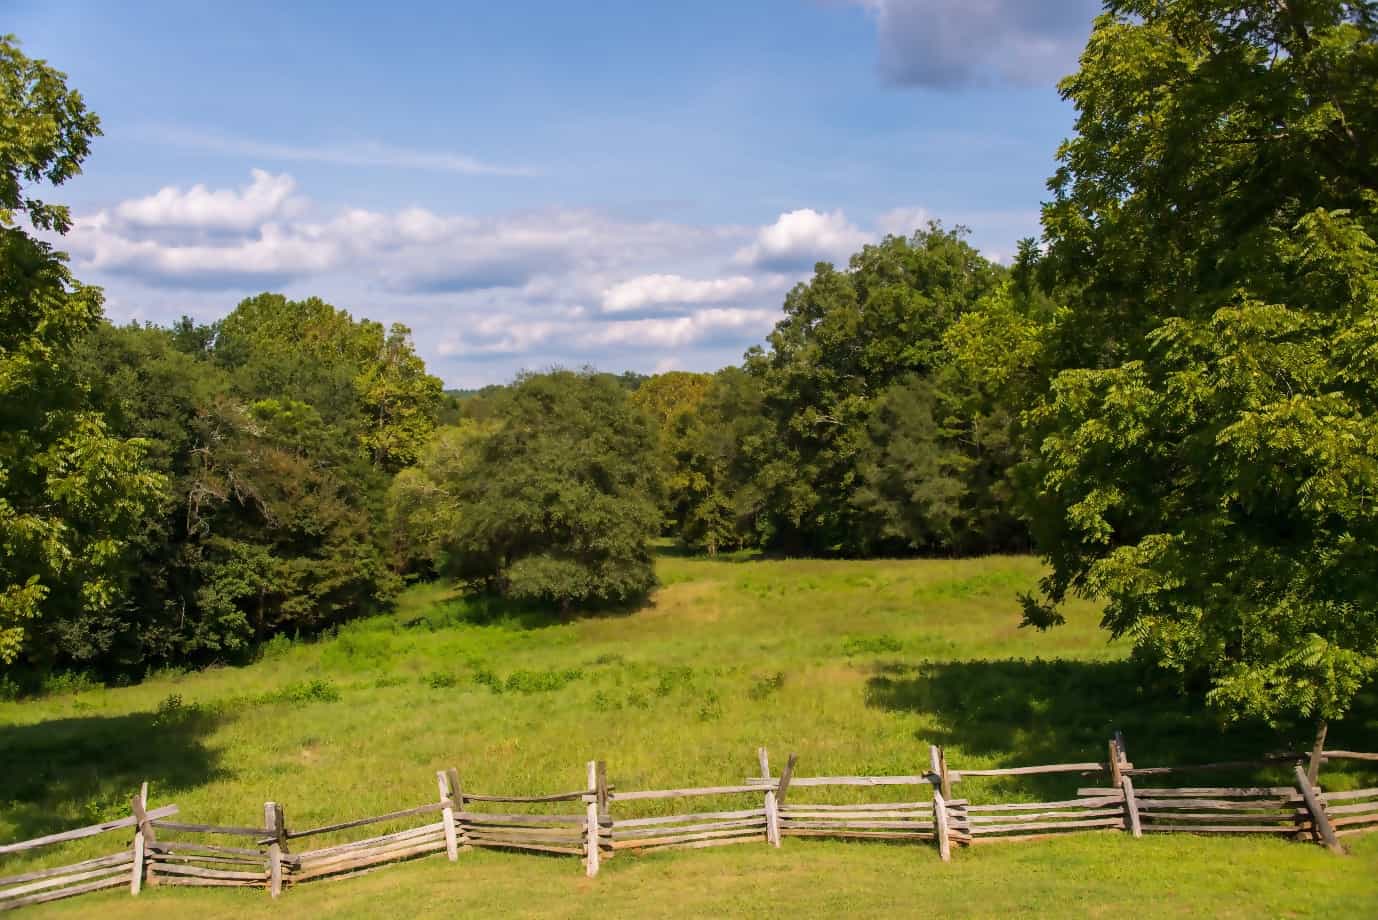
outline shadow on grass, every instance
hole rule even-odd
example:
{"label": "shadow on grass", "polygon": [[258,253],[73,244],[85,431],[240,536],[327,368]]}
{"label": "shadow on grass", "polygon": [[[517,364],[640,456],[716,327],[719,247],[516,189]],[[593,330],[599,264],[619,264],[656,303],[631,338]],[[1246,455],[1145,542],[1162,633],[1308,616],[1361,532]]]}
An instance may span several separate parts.
{"label": "shadow on grass", "polygon": [[[892,711],[928,714],[938,724],[935,731],[923,731],[921,741],[959,750],[984,762],[966,765],[1007,767],[1076,762],[1105,762],[1109,740],[1116,730],[1123,731],[1130,760],[1140,767],[1173,766],[1256,759],[1268,753],[1309,749],[1312,726],[1299,725],[1278,729],[1255,722],[1226,725],[1204,707],[1199,695],[1185,694],[1133,661],[1098,662],[1017,660],[930,662],[918,666],[885,665],[866,683],[866,705]],[[1374,750],[1378,726],[1378,688],[1370,687],[1344,722],[1331,725],[1328,749]],[[1098,785],[1103,778],[1056,775],[984,781],[999,785],[1014,784],[1046,796],[1069,794],[1074,786]],[[1211,777],[1232,782],[1285,781],[1291,766],[1258,770],[1189,773],[1190,784],[1219,785]],[[1327,774],[1374,774],[1372,767],[1337,763],[1326,767]],[[960,771],[962,756],[949,756],[949,767]],[[1154,776],[1152,784],[1170,785],[1178,781]]]}
{"label": "shadow on grass", "polygon": [[217,755],[202,742],[221,718],[215,714],[195,711],[166,716],[148,712],[108,717],[94,716],[55,719],[33,724],[0,726],[0,777],[4,817],[15,839],[22,840],[129,815],[129,800],[144,780],[150,782],[150,801],[157,806],[174,803],[180,792],[204,785],[222,775]]}

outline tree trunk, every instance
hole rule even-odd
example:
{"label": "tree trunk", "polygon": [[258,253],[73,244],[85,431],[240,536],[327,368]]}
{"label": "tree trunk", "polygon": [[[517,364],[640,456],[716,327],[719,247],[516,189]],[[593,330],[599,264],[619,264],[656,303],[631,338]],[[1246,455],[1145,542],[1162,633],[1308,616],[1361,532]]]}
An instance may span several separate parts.
{"label": "tree trunk", "polygon": [[1309,784],[1313,787],[1317,785],[1323,750],[1328,730],[1328,722],[1324,717],[1317,720],[1316,734],[1311,754],[1307,775]]}

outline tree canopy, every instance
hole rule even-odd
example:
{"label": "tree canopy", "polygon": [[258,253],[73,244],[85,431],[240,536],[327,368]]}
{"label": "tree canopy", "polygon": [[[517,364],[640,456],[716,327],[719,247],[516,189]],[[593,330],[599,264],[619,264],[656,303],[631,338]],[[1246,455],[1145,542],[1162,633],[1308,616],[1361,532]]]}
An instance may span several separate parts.
{"label": "tree canopy", "polygon": [[1378,404],[1374,359],[1378,352],[1378,144],[1378,55],[1374,3],[1322,1],[1279,3],[1111,2],[1062,93],[1077,107],[1076,136],[1063,145],[1044,218],[1047,251],[1039,270],[1067,307],[1045,340],[1052,379],[1027,414],[1032,438],[1030,517],[1038,545],[1052,563],[1045,603],[1028,599],[1028,622],[1044,627],[1058,621],[1055,604],[1071,593],[1106,599],[1105,625],[1180,672],[1208,674],[1211,700],[1230,716],[1338,718],[1378,666],[1378,585],[1370,575],[1378,561]]}
{"label": "tree canopy", "polygon": [[101,292],[73,280],[63,255],[16,224],[19,211],[34,228],[62,232],[71,224],[66,209],[31,196],[26,185],[43,180],[57,186],[78,173],[99,125],[78,94],[68,89],[63,74],[22,54],[12,38],[0,38],[0,233],[0,665],[27,653],[46,660],[68,636],[99,644],[105,636],[121,594],[124,566],[143,520],[156,506],[163,479],[144,465],[144,444],[111,436],[101,415],[89,410],[81,381],[73,373],[72,351],[79,340],[102,322]]}

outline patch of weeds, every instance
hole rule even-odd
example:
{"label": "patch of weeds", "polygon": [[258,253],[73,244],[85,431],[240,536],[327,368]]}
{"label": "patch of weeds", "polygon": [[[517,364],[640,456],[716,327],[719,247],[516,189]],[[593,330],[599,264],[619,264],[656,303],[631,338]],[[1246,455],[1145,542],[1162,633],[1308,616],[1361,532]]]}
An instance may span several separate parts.
{"label": "patch of weeds", "polygon": [[458,679],[453,673],[440,671],[434,671],[425,675],[421,678],[421,682],[432,689],[442,689],[451,688],[457,685]]}
{"label": "patch of weeds", "polygon": [[488,687],[492,692],[497,693],[503,692],[503,685],[501,679],[491,670],[481,665],[473,666],[472,680],[476,684]]}
{"label": "patch of weeds", "polygon": [[186,705],[181,694],[172,693],[160,701],[152,721],[153,727],[160,727],[174,724],[192,715],[198,711],[196,704]]}
{"label": "patch of weeds", "polygon": [[645,694],[638,691],[634,690],[628,694],[626,701],[626,705],[631,708],[646,710],[651,707],[651,701]]}
{"label": "patch of weeds", "polygon": [[962,599],[1006,592],[1013,593],[1028,586],[1029,576],[1019,572],[983,572],[966,578],[942,581],[935,584],[919,587],[914,593],[917,598],[922,596],[953,599]]}
{"label": "patch of weeds", "polygon": [[43,682],[43,693],[50,695],[56,695],[82,692],[95,689],[101,685],[89,675],[81,672],[59,672],[47,676]]}
{"label": "patch of weeds", "polygon": [[619,653],[605,653],[594,659],[591,663],[592,666],[597,666],[620,665],[625,664],[625,657]]}
{"label": "patch of weeds", "polygon": [[723,713],[720,698],[716,691],[709,689],[703,694],[701,706],[698,711],[698,716],[701,721],[715,721],[721,718]]}
{"label": "patch of weeds", "polygon": [[129,816],[129,801],[123,791],[110,791],[88,800],[82,804],[82,812],[86,823],[93,824],[101,823]]}
{"label": "patch of weeds", "polygon": [[332,682],[324,679],[316,679],[309,681],[292,683],[258,696],[256,702],[266,704],[283,702],[290,703],[335,702],[341,698],[340,691]]}
{"label": "patch of weeds", "polygon": [[852,657],[863,655],[874,655],[900,652],[903,647],[902,643],[897,639],[887,634],[875,636],[855,636],[849,637],[844,641],[842,649],[845,656]]}
{"label": "patch of weeds", "polygon": [[373,683],[374,689],[383,689],[400,686],[408,682],[402,675],[386,675],[378,677]]}
{"label": "patch of weeds", "polygon": [[322,664],[333,670],[384,670],[393,657],[393,647],[391,635],[385,632],[357,628],[340,630],[335,640],[327,645],[322,655]]}
{"label": "patch of weeds", "polygon": [[578,669],[559,670],[555,669],[546,669],[541,671],[519,670],[509,675],[505,683],[505,690],[509,692],[534,693],[555,691],[583,677],[583,672]]}
{"label": "patch of weeds", "polygon": [[600,711],[614,711],[622,708],[620,703],[609,694],[600,689],[593,696],[592,701],[594,708]]}
{"label": "patch of weeds", "polygon": [[666,697],[676,690],[692,687],[693,677],[693,669],[688,667],[662,668],[655,692],[658,697]]}
{"label": "patch of weeds", "polygon": [[781,689],[785,682],[785,676],[783,672],[777,672],[771,676],[755,680],[747,692],[752,701],[763,701]]}
{"label": "patch of weeds", "polygon": [[289,653],[293,647],[295,641],[284,634],[280,634],[271,638],[259,646],[259,659],[264,661],[278,659]]}
{"label": "patch of weeds", "polygon": [[0,702],[6,702],[17,701],[20,697],[22,693],[22,689],[19,684],[12,680],[9,675],[0,675]]}

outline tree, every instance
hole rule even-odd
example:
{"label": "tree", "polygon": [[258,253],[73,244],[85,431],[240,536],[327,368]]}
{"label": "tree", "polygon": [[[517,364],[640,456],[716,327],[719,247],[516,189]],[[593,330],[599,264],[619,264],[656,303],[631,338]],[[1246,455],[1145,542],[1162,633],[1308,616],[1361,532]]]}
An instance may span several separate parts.
{"label": "tree", "polygon": [[765,412],[764,395],[759,379],[739,368],[729,367],[713,375],[694,410],[676,415],[671,441],[673,472],[668,484],[669,506],[674,510],[677,536],[688,546],[706,551],[711,557],[721,550],[757,545],[763,540],[766,515],[763,495],[757,484],[759,459],[770,457],[775,443],[774,426]]}
{"label": "tree", "polygon": [[[768,498],[770,543],[785,548],[862,554],[919,548],[903,529],[895,529],[893,501],[908,501],[896,489],[908,472],[898,469],[881,474],[876,466],[888,460],[906,464],[916,459],[906,448],[893,451],[874,441],[887,438],[883,427],[871,424],[889,389],[909,379],[930,380],[948,361],[943,337],[951,325],[1001,287],[1005,273],[965,242],[965,229],[948,231],[934,224],[909,238],[891,237],[854,255],[846,272],[821,262],[811,280],[788,293],[784,317],[768,338],[769,349],[749,352],[746,366],[764,385],[767,411],[775,421],[776,441],[759,460],[758,486]],[[939,418],[943,451],[967,424]],[[894,409],[902,394],[895,392],[889,402]],[[912,518],[911,509],[898,509],[899,516]]]}
{"label": "tree", "polygon": [[1117,0],[1098,21],[1077,72],[1060,87],[1077,108],[1076,135],[1063,145],[1043,219],[1047,250],[1038,270],[1068,305],[1046,337],[1046,360],[1057,376],[1027,418],[1038,450],[1027,471],[1034,534],[1052,566],[1043,601],[1026,598],[1027,622],[1044,628],[1061,620],[1055,606],[1069,594],[1104,598],[1106,625],[1180,673],[1206,675],[1209,701],[1231,718],[1315,718],[1321,744],[1326,721],[1341,716],[1378,667],[1378,502],[1378,188],[1378,8],[1371,2],[1218,3],[1213,0]]}
{"label": "tree", "polygon": [[216,362],[214,330],[182,322],[171,328],[100,325],[84,339],[75,356],[78,371],[90,381],[90,399],[115,433],[147,443],[149,463],[168,481],[165,508],[144,518],[136,548],[138,559],[112,641],[97,663],[108,669],[129,671],[161,661],[196,662],[244,655],[256,642],[280,632],[308,634],[383,605],[398,583],[386,563],[380,498],[386,479],[355,435],[371,421],[347,415],[329,425],[316,407],[284,393],[250,398],[235,385],[232,372]]}
{"label": "tree", "polygon": [[159,499],[164,480],[144,466],[142,443],[112,437],[100,416],[87,410],[82,382],[73,375],[70,358],[75,343],[101,321],[101,292],[73,280],[63,255],[16,225],[19,213],[36,229],[62,233],[71,226],[67,209],[29,196],[25,183],[61,184],[77,174],[100,125],[61,73],[21,53],[12,37],[0,38],[0,280],[0,664],[11,664],[23,654],[36,665],[51,662],[59,646],[84,657],[99,651],[111,638],[110,622],[121,599],[132,537]]}
{"label": "tree", "polygon": [[415,353],[408,328],[396,323],[386,332],[380,323],[355,319],[316,297],[294,302],[278,294],[262,294],[244,301],[218,325],[212,352],[217,362],[231,370],[237,391],[249,398],[288,396],[315,406],[325,424],[349,436],[380,471],[392,473],[413,463],[434,427],[443,402],[443,383],[426,372],[424,363]]}
{"label": "tree", "polygon": [[630,402],[653,420],[657,437],[657,461],[663,485],[664,505],[662,509],[668,534],[682,529],[686,510],[684,503],[689,489],[688,472],[676,461],[688,447],[682,441],[690,426],[689,421],[697,411],[712,380],[708,374],[674,371],[650,377],[631,393]]}
{"label": "tree", "polygon": [[439,428],[422,450],[417,465],[400,471],[393,479],[384,502],[392,565],[398,572],[434,576],[444,571],[448,564],[446,547],[458,528],[458,494],[466,479],[471,478],[479,442],[497,428],[493,422],[462,419],[458,424]]}
{"label": "tree", "polygon": [[613,378],[596,374],[561,371],[522,377],[500,403],[495,431],[478,439],[469,471],[455,482],[455,530],[446,547],[452,573],[499,594],[561,607],[629,603],[645,596],[655,583],[649,541],[657,535],[661,520],[657,505],[657,478],[652,459],[656,438],[645,415],[631,406],[624,388]]}

